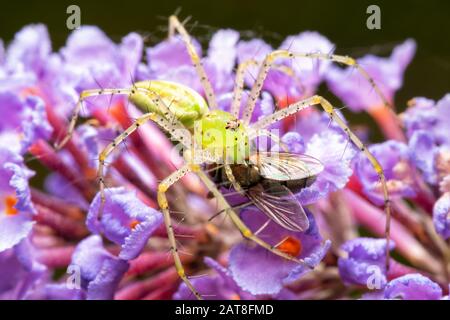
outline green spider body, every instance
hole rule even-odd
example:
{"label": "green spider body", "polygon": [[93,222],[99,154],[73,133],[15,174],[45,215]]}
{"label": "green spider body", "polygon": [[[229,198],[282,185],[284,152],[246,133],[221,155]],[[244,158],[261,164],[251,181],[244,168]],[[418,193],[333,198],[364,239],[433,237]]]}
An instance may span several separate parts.
{"label": "green spider body", "polygon": [[[142,88],[148,90],[149,94],[139,91],[130,95],[130,100],[140,109],[144,112],[153,112],[158,114],[167,118],[155,104],[154,101],[155,96],[162,100],[169,108],[172,113],[183,125],[193,133],[194,140],[198,146],[207,151],[217,159],[230,164],[237,163],[241,163],[247,159],[249,154],[249,147],[247,131],[242,123],[230,113],[219,109],[213,110],[209,110],[207,103],[202,96],[192,89],[181,84],[160,80],[136,82],[135,88]],[[155,94],[152,98],[151,94]]]}

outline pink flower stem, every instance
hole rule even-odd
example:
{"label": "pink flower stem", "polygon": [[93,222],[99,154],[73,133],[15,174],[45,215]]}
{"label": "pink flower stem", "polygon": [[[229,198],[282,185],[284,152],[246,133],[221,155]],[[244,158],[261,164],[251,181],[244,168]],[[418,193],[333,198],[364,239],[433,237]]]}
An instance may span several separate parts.
{"label": "pink flower stem", "polygon": [[[429,254],[423,246],[413,237],[409,231],[394,219],[391,219],[391,237],[400,253],[412,262],[412,263],[433,273],[439,273],[441,268],[436,258]],[[385,236],[385,222],[386,218],[383,211],[369,203],[354,192],[345,188],[343,191],[344,197],[348,203],[354,217],[360,224],[366,227],[377,235],[381,236]]]}
{"label": "pink flower stem", "polygon": [[[167,168],[167,163],[161,163],[161,155],[168,152],[170,149],[158,147],[149,148],[144,142],[140,134],[143,130],[142,126],[138,131],[138,132],[131,135],[129,137],[136,149],[139,150],[138,156],[160,180],[161,179],[168,175],[170,171]],[[115,120],[125,129],[129,127],[133,124],[132,117],[128,112],[123,104],[124,103],[118,103],[110,108],[110,112]],[[156,130],[151,136],[151,141],[157,141],[163,138],[166,139],[164,135],[159,130],[155,128]],[[97,118],[101,117],[97,114],[95,114]],[[104,118],[104,115],[100,116]]]}
{"label": "pink flower stem", "polygon": [[115,296],[115,300],[133,300],[140,299],[151,291],[159,288],[165,285],[174,285],[178,283],[179,277],[174,267],[166,270],[150,278],[140,281],[135,282],[127,285],[118,291]]}
{"label": "pink flower stem", "polygon": [[385,136],[389,139],[397,140],[398,141],[405,142],[406,140],[405,136],[401,128],[399,120],[396,114],[392,109],[382,105],[380,106],[375,106],[368,109],[368,112],[376,122],[381,129]]}
{"label": "pink flower stem", "polygon": [[75,239],[79,239],[84,237],[88,235],[88,231],[85,225],[82,223],[61,215],[50,209],[41,205],[35,204],[36,209],[38,213],[34,216],[34,220],[41,224],[51,227],[54,230],[59,234],[65,238]]}
{"label": "pink flower stem", "polygon": [[415,172],[415,182],[418,187],[419,190],[414,200],[416,204],[418,204],[423,209],[430,215],[432,215],[432,212],[434,204],[437,200],[430,187],[424,181],[422,176],[417,172]]}
{"label": "pink flower stem", "polygon": [[48,143],[42,140],[39,140],[31,146],[29,150],[31,154],[37,158],[42,164],[51,170],[59,173],[74,185],[78,189],[79,189],[86,199],[91,200],[95,192],[93,186],[89,183],[82,177],[80,180],[80,175],[68,164],[62,160],[62,159]]}
{"label": "pink flower stem", "polygon": [[120,156],[114,163],[114,167],[118,170],[119,173],[131,183],[141,190],[141,192],[145,194],[152,199],[156,199],[156,190],[147,184],[139,174]]}
{"label": "pink flower stem", "polygon": [[65,246],[63,247],[59,247],[43,249],[38,250],[38,260],[45,265],[50,268],[60,268],[68,266],[71,263],[72,255],[75,249],[75,246]]}
{"label": "pink flower stem", "polygon": [[62,199],[43,192],[32,187],[31,190],[31,198],[33,202],[42,206],[50,209],[62,215],[72,219],[81,221],[85,219],[85,216],[80,208],[70,203],[69,203]]}
{"label": "pink flower stem", "polygon": [[[89,160],[86,155],[73,140],[77,137],[73,137],[72,139],[68,141],[65,147],[71,154],[73,158],[77,163],[88,180],[95,178],[96,169],[89,167]],[[67,134],[67,130],[68,124],[62,120],[60,116],[55,113],[53,106],[46,103],[46,107],[47,117],[50,124],[54,128],[52,140],[57,143],[61,139]]]}
{"label": "pink flower stem", "polygon": [[142,298],[142,300],[169,300],[172,296],[175,293],[176,289],[175,285],[171,284],[167,284],[155,290]]}
{"label": "pink flower stem", "polygon": [[[126,275],[131,276],[141,275],[147,272],[168,267],[173,266],[173,260],[172,256],[170,252],[144,252],[138,257],[130,262],[130,267]],[[187,255],[183,255],[180,257],[183,263],[192,260],[192,257]]]}

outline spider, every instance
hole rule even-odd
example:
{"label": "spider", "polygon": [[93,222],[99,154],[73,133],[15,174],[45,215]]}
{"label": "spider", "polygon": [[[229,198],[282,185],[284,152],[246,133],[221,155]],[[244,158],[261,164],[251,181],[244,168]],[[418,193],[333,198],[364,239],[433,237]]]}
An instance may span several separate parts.
{"label": "spider", "polygon": [[[380,179],[385,202],[387,251],[386,267],[389,268],[389,238],[391,209],[385,175],[379,162],[356,135],[350,129],[329,101],[318,95],[293,103],[250,124],[250,120],[267,74],[271,68],[281,68],[274,62],[281,58],[287,59],[304,58],[325,60],[353,67],[367,80],[389,109],[389,104],[371,76],[351,57],[331,54],[315,53],[299,53],[286,50],[277,50],[267,54],[263,61],[248,60],[238,65],[230,112],[219,110],[213,89],[204,69],[200,58],[191,42],[191,37],[175,15],[169,19],[169,38],[174,37],[176,32],[180,35],[203,87],[206,100],[198,93],[183,85],[166,81],[156,80],[135,82],[128,88],[91,89],[81,92],[79,100],[74,109],[66,135],[56,147],[59,149],[67,143],[73,134],[83,102],[89,97],[103,95],[124,95],[144,113],[130,126],[105,147],[99,155],[98,177],[101,200],[100,215],[103,210],[106,199],[104,173],[106,159],[127,137],[148,121],[153,121],[174,140],[184,147],[183,157],[186,163],[161,181],[157,189],[157,201],[163,214],[175,266],[179,276],[198,299],[203,299],[188,278],[180,259],[171,220],[166,193],[170,187],[187,174],[192,173],[197,175],[217,201],[243,236],[282,258],[306,265],[304,261],[264,241],[248,228],[227,200],[211,177],[204,168],[204,164],[222,164],[224,175],[237,192],[243,192],[241,185],[246,179],[239,178],[237,167],[253,158],[249,147],[253,138],[265,135],[278,142],[267,129],[270,125],[311,106],[318,105],[328,114],[331,120],[336,122],[352,142],[369,160]],[[294,178],[287,172],[280,180],[285,181],[307,178],[320,173],[320,163],[313,161],[313,165],[307,165],[309,159],[296,157],[290,154],[277,162],[304,173]],[[241,98],[244,90],[244,75],[248,68],[255,65],[259,66],[259,71],[240,119]],[[277,222],[291,230],[304,230],[307,226],[303,218],[286,222],[285,216]],[[275,181],[267,169],[264,174],[260,153],[256,158],[252,164],[258,175],[270,181]],[[268,156],[265,164],[269,165],[276,158]],[[283,170],[277,170],[278,175]]]}

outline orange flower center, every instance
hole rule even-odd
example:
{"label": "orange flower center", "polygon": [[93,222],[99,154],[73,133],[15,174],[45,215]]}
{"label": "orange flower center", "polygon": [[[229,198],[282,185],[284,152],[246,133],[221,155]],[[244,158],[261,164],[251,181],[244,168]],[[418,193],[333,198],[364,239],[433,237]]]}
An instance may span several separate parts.
{"label": "orange flower center", "polygon": [[133,229],[141,222],[137,220],[136,220],[132,220],[129,225],[131,229]]}
{"label": "orange flower center", "polygon": [[294,257],[296,257],[300,254],[302,250],[302,246],[300,241],[296,238],[291,236],[287,236],[280,244],[275,247],[279,250]]}
{"label": "orange flower center", "polygon": [[234,301],[238,300],[241,300],[241,296],[240,298],[239,294],[235,293],[231,295],[230,300],[236,300]]}
{"label": "orange flower center", "polygon": [[4,199],[5,207],[5,213],[8,215],[15,215],[19,212],[18,211],[15,207],[18,201],[16,197],[13,195],[9,195]]}

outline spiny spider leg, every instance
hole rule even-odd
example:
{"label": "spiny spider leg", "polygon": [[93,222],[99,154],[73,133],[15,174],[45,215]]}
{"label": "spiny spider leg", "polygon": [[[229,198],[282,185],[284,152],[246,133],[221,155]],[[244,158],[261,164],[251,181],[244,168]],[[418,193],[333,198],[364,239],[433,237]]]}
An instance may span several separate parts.
{"label": "spiny spider leg", "polygon": [[240,185],[236,180],[233,173],[230,165],[228,164],[226,164],[224,165],[225,173],[229,181],[238,194],[243,195],[245,194],[245,192]]}
{"label": "spiny spider leg", "polygon": [[251,59],[243,62],[239,64],[236,72],[234,90],[233,88],[232,103],[230,109],[230,113],[236,118],[238,118],[241,105],[242,95],[244,88],[245,74],[250,66],[257,66],[259,65],[258,61],[254,60],[255,59]]}
{"label": "spiny spider leg", "polygon": [[208,104],[211,109],[215,109],[217,107],[217,103],[216,99],[211,83],[208,78],[205,71],[203,66],[201,60],[192,44],[190,36],[184,27],[180,22],[176,16],[173,15],[169,17],[169,38],[172,38],[175,34],[176,30],[181,36],[181,38],[185,45],[187,49],[192,62],[200,78],[200,81],[204,90]]}
{"label": "spiny spider leg", "polygon": [[197,174],[207,187],[213,194],[216,198],[219,203],[223,208],[226,212],[234,224],[245,238],[250,240],[276,255],[277,255],[287,260],[296,262],[303,265],[309,269],[312,268],[303,260],[297,258],[279,250],[274,246],[271,245],[264,241],[253,233],[240,218],[239,216],[228,203],[223,194],[219,190],[211,179],[198,166],[192,168],[196,174]]}
{"label": "spiny spider leg", "polygon": [[354,145],[365,154],[379,177],[382,186],[386,219],[385,233],[386,239],[386,268],[389,269],[390,249],[389,251],[390,233],[391,209],[391,204],[389,198],[385,175],[383,170],[379,162],[375,157],[362,142],[350,129],[344,121],[335,110],[331,103],[321,96],[316,95],[309,98],[292,104],[286,108],[278,111],[271,115],[265,117],[250,125],[249,130],[258,132],[260,130],[287,117],[311,106],[316,105],[320,105],[323,109],[329,115],[331,120],[334,120],[347,135]]}
{"label": "spiny spider leg", "polygon": [[191,171],[191,164],[185,164],[185,165],[170,175],[161,182],[158,186],[158,203],[163,213],[169,241],[171,246],[170,250],[171,250],[177,272],[180,277],[195,296],[199,300],[203,299],[202,297],[194,287],[187,277],[182,263],[178,253],[177,245],[174,233],[169,210],[168,207],[168,203],[166,195],[167,190],[175,183]]}
{"label": "spiny spider leg", "polygon": [[97,89],[85,90],[80,93],[79,99],[73,111],[70,121],[68,130],[65,136],[61,142],[55,144],[55,149],[58,150],[64,147],[64,146],[71,138],[75,129],[76,124],[82,107],[83,101],[90,97],[104,95],[124,95],[129,96],[138,92],[146,93],[150,96],[152,101],[157,109],[161,110],[162,113],[167,114],[171,114],[170,110],[160,98],[157,94],[147,88],[137,87],[133,86],[130,88],[115,88]]}
{"label": "spiny spider leg", "polygon": [[[254,59],[250,59],[240,63],[237,68],[235,79],[235,83],[233,91],[231,108],[230,109],[230,113],[237,118],[239,118],[240,109],[241,105],[242,98],[242,94],[244,90],[244,85],[245,75],[249,67],[254,66],[260,66],[261,63]],[[301,83],[300,79],[296,75],[293,69],[287,66],[274,64],[272,68],[281,72],[282,72],[291,77],[296,81],[300,88],[304,87]]]}
{"label": "spiny spider leg", "polygon": [[268,54],[263,61],[255,82],[251,90],[250,96],[246,105],[242,119],[245,125],[249,123],[258,97],[260,93],[267,75],[275,60],[279,58],[288,58],[286,59],[303,58],[326,60],[350,66],[356,68],[360,73],[370,84],[382,101],[385,106],[392,112],[393,112],[389,102],[371,76],[358,64],[356,60],[351,57],[331,54],[315,53],[296,53],[285,50],[277,50]]}
{"label": "spiny spider leg", "polygon": [[105,162],[108,156],[129,136],[147,121],[153,121],[164,130],[171,133],[172,139],[181,143],[186,147],[190,147],[190,137],[186,131],[182,130],[182,124],[173,124],[161,116],[153,113],[146,113],[135,120],[134,123],[125,130],[103,149],[99,156],[98,176],[101,201],[98,214],[99,219],[102,215],[106,199],[105,192],[105,179],[104,174]]}
{"label": "spiny spider leg", "polygon": [[[182,143],[187,147],[187,142],[190,138],[185,131],[177,130],[182,128],[182,124],[174,124],[163,117],[153,113],[147,113],[136,119],[134,123],[110,143],[101,153],[99,157],[99,166],[98,170],[100,185],[100,193],[101,201],[98,216],[101,217],[106,200],[105,193],[105,185],[103,173],[105,161],[109,154],[122,142],[131,134],[147,121],[153,121],[159,125],[162,129],[173,134],[171,138]],[[167,198],[165,194],[170,187],[190,171],[190,165],[186,163],[183,167],[174,172],[158,184],[158,191],[157,195],[158,203],[164,216],[164,221],[166,226],[167,232],[176,269],[179,276],[198,299],[203,299],[195,289],[185,274],[185,272],[179,256],[175,237],[169,211]]]}

